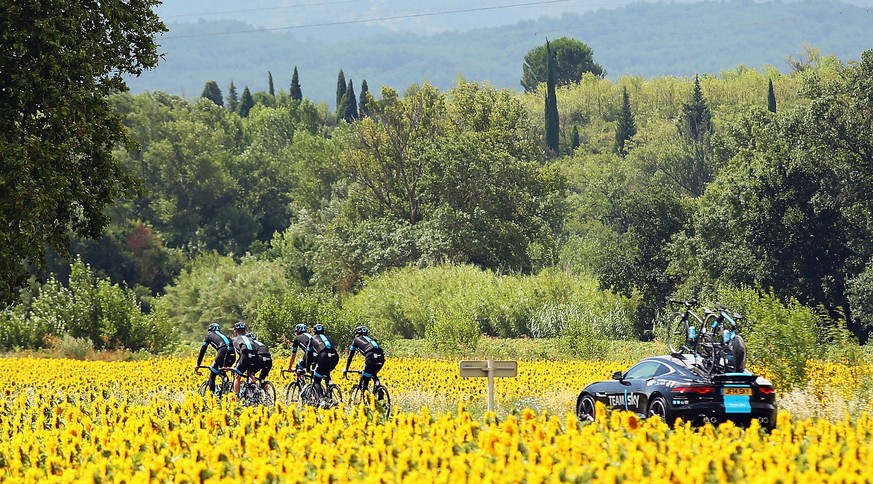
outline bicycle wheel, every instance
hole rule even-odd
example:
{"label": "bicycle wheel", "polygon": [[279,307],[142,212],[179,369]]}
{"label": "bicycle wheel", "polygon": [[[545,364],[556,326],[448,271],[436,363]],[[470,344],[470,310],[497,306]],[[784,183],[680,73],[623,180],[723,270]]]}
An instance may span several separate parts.
{"label": "bicycle wheel", "polygon": [[327,401],[330,408],[334,408],[338,406],[342,401],[342,393],[339,387],[334,384],[330,384],[328,387]]}
{"label": "bicycle wheel", "polygon": [[209,391],[209,384],[208,380],[202,383],[199,387],[198,392],[201,396],[206,397]]}
{"label": "bicycle wheel", "polygon": [[292,382],[287,384],[284,391],[285,399],[286,404],[290,404],[299,402],[300,398],[300,391],[301,389],[297,382]]}
{"label": "bicycle wheel", "polygon": [[217,389],[216,396],[219,397],[233,393],[233,381],[228,378],[222,378],[219,386],[217,382]]}
{"label": "bicycle wheel", "polygon": [[667,343],[671,353],[680,353],[689,352],[692,348],[688,345],[689,341],[689,320],[685,317],[685,313],[681,313],[677,312],[670,315],[668,321]]}
{"label": "bicycle wheel", "polygon": [[349,410],[353,412],[355,408],[357,408],[363,401],[366,405],[366,393],[360,389],[356,384],[351,390],[349,396]]}
{"label": "bicycle wheel", "polygon": [[300,404],[304,406],[310,406],[317,407],[320,399],[316,388],[312,383],[308,383],[303,388],[300,393]]}
{"label": "bicycle wheel", "polygon": [[375,405],[378,411],[386,418],[390,418],[392,410],[393,409],[390,394],[386,386],[379,385],[374,388],[373,396],[374,394]]}
{"label": "bicycle wheel", "polygon": [[262,386],[262,404],[269,406],[274,406],[276,402],[276,390],[274,385],[270,381],[265,381]]}
{"label": "bicycle wheel", "polygon": [[700,336],[697,350],[701,358],[701,360],[698,366],[700,369],[708,375],[711,375],[716,368],[717,363],[721,356],[720,344],[717,343],[713,338],[711,333],[705,333]]}

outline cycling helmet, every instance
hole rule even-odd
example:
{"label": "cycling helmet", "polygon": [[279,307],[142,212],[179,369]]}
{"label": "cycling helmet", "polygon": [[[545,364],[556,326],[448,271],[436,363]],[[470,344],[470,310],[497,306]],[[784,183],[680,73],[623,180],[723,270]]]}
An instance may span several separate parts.
{"label": "cycling helmet", "polygon": [[321,324],[315,324],[312,329],[313,329],[313,332],[317,334],[323,334],[325,329],[323,325]]}
{"label": "cycling helmet", "polygon": [[254,340],[258,340],[256,333],[250,332],[246,334],[246,336]]}
{"label": "cycling helmet", "polygon": [[218,323],[210,323],[207,327],[207,331],[212,332],[216,332],[220,330],[220,327]]}
{"label": "cycling helmet", "polygon": [[369,333],[369,330],[367,326],[362,325],[354,328],[354,334],[357,335],[365,335]]}
{"label": "cycling helmet", "polygon": [[307,328],[305,324],[301,323],[295,326],[295,332],[299,333],[303,333],[306,332]]}
{"label": "cycling helmet", "polygon": [[233,329],[238,331],[241,330],[245,330],[247,326],[246,327],[246,323],[242,321],[239,321],[235,323],[234,322]]}

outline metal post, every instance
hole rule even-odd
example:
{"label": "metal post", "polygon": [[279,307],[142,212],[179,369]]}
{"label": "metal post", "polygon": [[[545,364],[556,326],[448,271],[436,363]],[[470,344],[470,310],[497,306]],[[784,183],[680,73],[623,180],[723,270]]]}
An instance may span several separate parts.
{"label": "metal post", "polygon": [[487,409],[489,412],[493,411],[494,405],[494,364],[493,360],[487,360],[488,383],[487,394]]}

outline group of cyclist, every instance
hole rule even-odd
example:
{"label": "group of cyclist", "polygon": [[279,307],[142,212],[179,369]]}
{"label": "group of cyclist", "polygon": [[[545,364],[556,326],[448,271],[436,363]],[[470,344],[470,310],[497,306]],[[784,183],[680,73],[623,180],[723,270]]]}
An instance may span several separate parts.
{"label": "group of cyclist", "polygon": [[[247,331],[246,323],[239,321],[233,325],[234,336],[230,338],[222,333],[218,323],[210,323],[207,328],[207,334],[200,349],[195,370],[197,374],[208,347],[216,349],[216,358],[210,366],[209,390],[214,392],[216,377],[223,371],[231,370],[234,375],[234,393],[238,395],[241,379],[257,376],[259,382],[264,382],[272,368],[272,356],[268,347],[252,333]],[[339,363],[339,353],[333,340],[326,334],[324,324],[314,324],[309,333],[305,324],[301,323],[296,325],[291,347],[292,352],[287,370],[296,372],[299,376],[309,371],[319,397],[323,396],[322,381],[331,381],[331,373]],[[359,325],[353,329],[353,339],[349,348],[343,376],[348,372],[355,353],[361,353],[365,360],[358,386],[363,390],[367,389],[370,381],[375,378],[385,362],[384,352],[376,340],[370,335],[368,326]],[[302,350],[302,357],[297,361],[297,351]]]}

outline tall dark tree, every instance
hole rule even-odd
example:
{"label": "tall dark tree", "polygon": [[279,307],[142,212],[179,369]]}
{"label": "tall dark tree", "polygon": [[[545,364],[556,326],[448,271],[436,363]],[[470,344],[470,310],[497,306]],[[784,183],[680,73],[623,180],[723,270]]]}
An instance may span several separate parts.
{"label": "tall dark tree", "polygon": [[338,74],[336,94],[336,109],[338,114],[343,101],[343,97],[345,94],[347,88],[347,84],[345,78],[344,73],[341,68]]}
{"label": "tall dark tree", "polygon": [[238,114],[242,117],[248,117],[251,110],[255,104],[254,100],[248,86],[246,86],[240,99],[238,110]]}
{"label": "tall dark tree", "polygon": [[268,71],[268,91],[269,95],[275,97],[275,92],[273,79],[272,75],[270,71]]}
{"label": "tall dark tree", "polygon": [[363,80],[361,84],[361,91],[359,101],[359,106],[358,111],[361,118],[369,116],[368,99],[369,95],[369,91],[367,81]]}
{"label": "tall dark tree", "polygon": [[552,57],[549,41],[547,39],[546,44],[547,62],[546,77],[547,91],[545,99],[545,131],[546,145],[551,151],[557,154],[559,151],[559,116],[556,97],[556,87],[554,75],[554,61]]}
{"label": "tall dark tree", "polygon": [[552,60],[552,68],[555,82],[558,87],[579,82],[584,74],[589,72],[598,77],[602,77],[606,74],[602,67],[593,61],[593,52],[589,46],[578,40],[566,37],[562,37],[550,43],[550,49],[540,45],[528,52],[525,56],[521,84],[527,93],[535,91],[540,84],[546,82],[548,65],[547,58],[547,49]]}
{"label": "tall dark tree", "polygon": [[777,108],[776,105],[776,99],[772,79],[770,79],[768,89],[768,110],[773,113],[776,113]]}
{"label": "tall dark tree", "polygon": [[341,106],[339,110],[338,120],[344,120],[350,123],[354,121],[358,118],[357,101],[353,86],[352,80],[350,79],[347,86],[346,91],[343,97]]}
{"label": "tall dark tree", "polygon": [[571,146],[573,150],[577,149],[580,145],[580,136],[578,128],[575,124],[573,127],[572,135]]}
{"label": "tall dark tree", "polygon": [[290,96],[292,100],[297,101],[301,101],[303,97],[301,87],[299,81],[298,71],[296,65],[293,71],[290,88]]}
{"label": "tall dark tree", "polygon": [[623,89],[623,99],[621,111],[619,117],[618,124],[616,128],[615,143],[614,149],[616,153],[623,157],[627,154],[626,142],[632,139],[636,135],[637,131],[633,112],[632,112],[629,100],[629,96],[626,86]]}
{"label": "tall dark tree", "polygon": [[678,128],[683,135],[688,139],[695,142],[701,142],[705,136],[711,133],[713,129],[712,120],[712,113],[703,95],[700,84],[700,78],[696,74],[694,82],[693,96],[690,102],[683,104],[682,111]]}
{"label": "tall dark tree", "polygon": [[223,95],[218,85],[215,81],[209,80],[205,85],[202,93],[200,98],[205,98],[211,101],[217,105],[223,107],[224,103],[223,99]]}
{"label": "tall dark tree", "polygon": [[239,97],[235,86],[232,80],[231,82],[228,91],[226,102],[226,106],[229,111],[233,112],[237,112],[239,107]]}
{"label": "tall dark tree", "polygon": [[27,265],[44,266],[46,248],[52,248],[67,256],[72,235],[97,238],[109,221],[105,208],[127,192],[134,182],[120,165],[112,150],[119,147],[133,149],[133,143],[119,113],[109,105],[109,94],[128,90],[124,79],[158,65],[159,55],[154,36],[167,30],[153,9],[160,3],[154,0],[131,2],[105,1],[96,9],[88,2],[67,1],[46,3],[5,0],[0,3],[0,133],[0,300],[12,301],[28,276]]}

